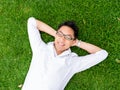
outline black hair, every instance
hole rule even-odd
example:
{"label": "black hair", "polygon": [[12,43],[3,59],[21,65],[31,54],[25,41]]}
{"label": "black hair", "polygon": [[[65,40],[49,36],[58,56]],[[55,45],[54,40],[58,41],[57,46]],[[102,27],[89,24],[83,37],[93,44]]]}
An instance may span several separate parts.
{"label": "black hair", "polygon": [[79,38],[78,37],[78,32],[79,28],[77,26],[74,21],[68,21],[61,23],[58,27],[58,29],[62,27],[63,26],[67,26],[71,28],[72,28],[72,31],[73,29],[75,39]]}

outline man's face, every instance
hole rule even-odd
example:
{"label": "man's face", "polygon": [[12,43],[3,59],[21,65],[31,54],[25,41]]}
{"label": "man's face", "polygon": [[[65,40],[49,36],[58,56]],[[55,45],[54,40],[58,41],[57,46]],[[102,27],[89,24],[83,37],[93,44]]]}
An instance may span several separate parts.
{"label": "man's face", "polygon": [[57,52],[57,54],[59,54],[68,49],[75,43],[74,36],[74,31],[72,30],[73,29],[67,26],[63,26],[59,29],[58,30],[56,34],[54,44],[55,42],[55,48]]}

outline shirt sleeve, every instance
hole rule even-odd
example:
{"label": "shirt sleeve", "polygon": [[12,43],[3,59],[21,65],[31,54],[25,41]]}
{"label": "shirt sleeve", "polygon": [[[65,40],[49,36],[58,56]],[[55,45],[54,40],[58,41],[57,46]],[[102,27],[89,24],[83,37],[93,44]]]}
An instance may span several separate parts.
{"label": "shirt sleeve", "polygon": [[37,26],[35,18],[31,17],[28,19],[27,27],[28,29],[28,33],[30,44],[33,54],[36,53],[37,53],[38,50],[39,52],[39,48],[45,45],[45,44],[41,38],[41,36],[39,30],[38,31]]}
{"label": "shirt sleeve", "polygon": [[73,60],[73,71],[76,73],[83,71],[97,64],[106,59],[108,55],[107,51],[103,50],[99,51],[94,54],[90,54],[85,56],[80,57],[78,56],[76,56],[72,58]]}

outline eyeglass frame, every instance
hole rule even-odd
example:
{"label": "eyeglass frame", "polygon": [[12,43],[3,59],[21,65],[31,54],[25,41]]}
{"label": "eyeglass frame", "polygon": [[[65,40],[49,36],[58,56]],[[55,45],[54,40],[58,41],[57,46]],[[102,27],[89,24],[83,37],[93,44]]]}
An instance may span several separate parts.
{"label": "eyeglass frame", "polygon": [[70,41],[71,40],[75,40],[75,38],[70,37],[68,38],[69,35],[66,35],[64,34],[60,31],[56,31],[56,35],[60,36],[58,37],[63,37],[63,35],[65,39]]}

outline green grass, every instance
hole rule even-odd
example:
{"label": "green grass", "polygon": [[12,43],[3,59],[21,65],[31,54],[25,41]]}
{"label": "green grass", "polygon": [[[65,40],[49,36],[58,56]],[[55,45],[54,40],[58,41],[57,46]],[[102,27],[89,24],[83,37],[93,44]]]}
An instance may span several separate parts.
{"label": "green grass", "polygon": [[[98,65],[93,67],[90,69],[77,74],[71,79],[65,90],[120,90],[120,64],[116,62],[116,59],[120,59],[120,0],[33,0],[0,0],[0,90],[20,90],[18,87],[19,84],[23,83],[31,60],[31,51],[28,39],[26,24],[27,24],[27,19],[32,16],[41,20],[52,26],[53,28],[57,29],[57,25],[63,21],[68,20],[75,20],[80,29],[79,34],[79,39],[83,40],[84,41],[92,43],[101,47],[107,50],[109,54],[109,57],[103,62]],[[82,50],[75,47],[71,49],[80,55],[84,55],[87,53],[86,52]],[[54,39],[53,38],[45,34],[42,35],[47,38],[44,38],[45,42],[51,41]]]}

